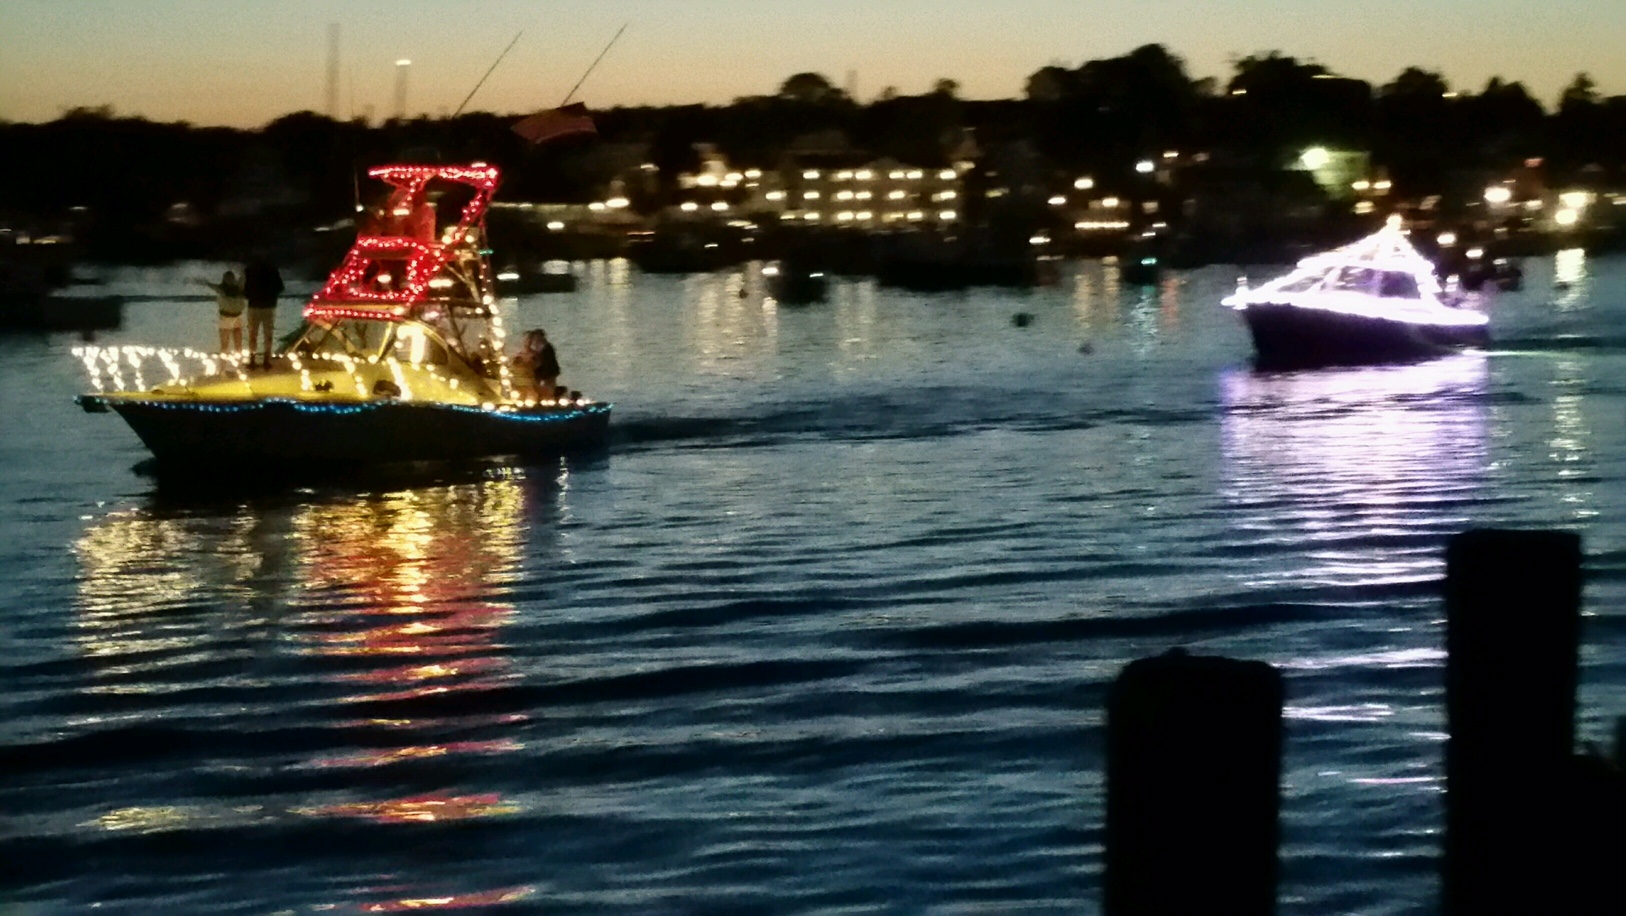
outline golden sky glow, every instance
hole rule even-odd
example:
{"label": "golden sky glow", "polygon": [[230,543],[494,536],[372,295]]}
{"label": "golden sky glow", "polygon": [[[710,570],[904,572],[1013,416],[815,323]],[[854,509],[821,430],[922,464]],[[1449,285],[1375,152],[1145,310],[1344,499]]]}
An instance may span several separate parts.
{"label": "golden sky glow", "polygon": [[1492,75],[1523,81],[1548,106],[1578,70],[1590,72],[1604,94],[1626,94],[1626,60],[1617,43],[1626,32],[1626,4],[1615,0],[1557,0],[1541,7],[1514,0],[1374,0],[1333,5],[1315,0],[1099,0],[1009,0],[1003,4],[962,0],[601,0],[591,3],[538,0],[9,0],[0,4],[0,119],[48,121],[72,106],[112,105],[120,114],[252,127],[294,110],[327,108],[329,23],[340,25],[339,115],[393,115],[398,58],[412,60],[407,77],[408,113],[449,114],[518,31],[525,35],[472,102],[470,109],[517,113],[556,105],[619,26],[631,26],[579,95],[588,105],[722,103],[740,95],[771,93],[786,76],[811,69],[844,86],[853,78],[862,101],[893,85],[904,94],[925,92],[941,77],[956,79],[967,98],[1017,97],[1027,76],[1046,63],[1070,66],[1158,41],[1186,59],[1192,76],[1227,77],[1232,57],[1273,49],[1318,62],[1339,73],[1383,83],[1409,64],[1442,71],[1453,87],[1475,92]]}

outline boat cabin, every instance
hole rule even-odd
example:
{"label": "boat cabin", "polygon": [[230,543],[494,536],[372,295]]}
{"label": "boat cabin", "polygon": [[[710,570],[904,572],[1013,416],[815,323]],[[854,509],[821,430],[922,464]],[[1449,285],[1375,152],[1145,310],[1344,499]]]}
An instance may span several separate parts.
{"label": "boat cabin", "polygon": [[1348,292],[1384,298],[1420,299],[1425,297],[1415,274],[1409,271],[1385,270],[1360,266],[1341,266],[1320,274],[1309,274],[1297,277],[1276,288],[1282,293],[1331,292]]}
{"label": "boat cabin", "polygon": [[439,367],[454,375],[471,375],[495,381],[500,377],[502,357],[497,334],[486,317],[468,316],[457,322],[451,312],[438,322],[350,317],[337,318],[319,317],[308,319],[301,333],[288,349],[288,354],[301,359],[325,359],[360,362],[396,361],[405,365]]}

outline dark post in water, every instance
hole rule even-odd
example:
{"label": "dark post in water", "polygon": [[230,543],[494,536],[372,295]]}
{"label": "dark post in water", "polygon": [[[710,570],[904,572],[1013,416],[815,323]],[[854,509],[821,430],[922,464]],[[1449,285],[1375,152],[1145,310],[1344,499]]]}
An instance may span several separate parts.
{"label": "dark post in water", "polygon": [[1108,702],[1105,910],[1109,914],[1148,916],[1201,913],[1266,914],[1273,912],[1276,886],[1283,691],[1280,674],[1268,664],[1188,655],[1179,649],[1158,657],[1138,660],[1126,666],[1111,689]]}
{"label": "dark post in water", "polygon": [[1572,887],[1569,826],[1577,815],[1566,783],[1572,768],[1579,626],[1581,543],[1576,534],[1550,531],[1475,530],[1456,535],[1448,546],[1446,582],[1447,648],[1446,692],[1449,738],[1446,748],[1446,827],[1443,870],[1444,912],[1458,916],[1503,912],[1544,912]]}

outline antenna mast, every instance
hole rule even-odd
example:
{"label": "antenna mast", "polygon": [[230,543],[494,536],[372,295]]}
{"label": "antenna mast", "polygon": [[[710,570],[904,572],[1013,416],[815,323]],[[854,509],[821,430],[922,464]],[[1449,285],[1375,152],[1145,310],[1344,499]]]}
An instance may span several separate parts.
{"label": "antenna mast", "polygon": [[568,93],[560,104],[560,108],[567,104],[587,78],[630,24],[628,21],[621,27]]}
{"label": "antenna mast", "polygon": [[453,113],[454,118],[460,113],[487,79],[517,42],[523,33],[521,29],[496,59]]}

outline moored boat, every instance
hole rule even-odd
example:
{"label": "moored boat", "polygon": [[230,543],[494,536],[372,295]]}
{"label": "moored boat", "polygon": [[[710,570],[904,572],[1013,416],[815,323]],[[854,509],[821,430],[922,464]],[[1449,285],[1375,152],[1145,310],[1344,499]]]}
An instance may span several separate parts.
{"label": "moored boat", "polygon": [[1488,344],[1488,316],[1463,304],[1446,301],[1434,273],[1434,266],[1411,246],[1394,217],[1379,232],[1340,248],[1303,259],[1292,272],[1254,289],[1240,289],[1222,302],[1242,313],[1251,334],[1259,366],[1266,368],[1383,363],[1417,360],[1468,347]]}
{"label": "moored boat", "polygon": [[[503,352],[504,334],[485,246],[483,216],[500,177],[496,168],[477,163],[469,166],[384,165],[368,172],[393,190],[379,222],[357,238],[346,258],[304,308],[304,326],[260,369],[245,354],[142,347],[83,347],[76,349],[98,390],[76,399],[87,412],[117,411],[157,459],[159,467],[234,471],[249,465],[295,472],[321,463],[345,465],[546,454],[603,444],[612,407],[568,390],[540,391],[509,368]],[[164,380],[149,388],[145,374],[156,373]]]}
{"label": "moored boat", "polygon": [[552,260],[540,263],[523,262],[507,266],[497,273],[498,291],[504,295],[515,296],[549,293],[565,293],[577,291],[578,282],[568,261]]}
{"label": "moored boat", "polygon": [[763,266],[762,271],[770,297],[780,302],[790,304],[805,304],[824,301],[827,294],[828,279],[825,272],[793,258],[787,258]]}

